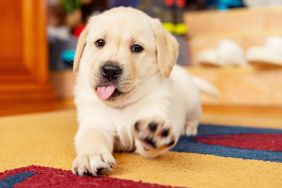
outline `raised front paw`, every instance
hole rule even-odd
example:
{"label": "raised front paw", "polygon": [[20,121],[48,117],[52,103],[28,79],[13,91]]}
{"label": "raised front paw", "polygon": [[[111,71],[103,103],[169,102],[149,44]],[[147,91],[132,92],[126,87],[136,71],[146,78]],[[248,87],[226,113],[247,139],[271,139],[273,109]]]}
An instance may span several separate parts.
{"label": "raised front paw", "polygon": [[111,170],[115,163],[115,159],[113,157],[111,153],[93,154],[95,153],[84,153],[82,154],[78,154],[76,158],[73,162],[72,172],[77,175],[83,176],[85,175],[96,176],[104,174],[110,171],[112,171]]}
{"label": "raised front paw", "polygon": [[134,125],[133,132],[134,136],[136,139],[136,152],[144,156],[149,157],[154,157],[158,156],[167,151],[177,143],[178,137],[174,134],[170,124],[166,121],[159,118],[150,118],[148,119],[142,119],[137,121]]}

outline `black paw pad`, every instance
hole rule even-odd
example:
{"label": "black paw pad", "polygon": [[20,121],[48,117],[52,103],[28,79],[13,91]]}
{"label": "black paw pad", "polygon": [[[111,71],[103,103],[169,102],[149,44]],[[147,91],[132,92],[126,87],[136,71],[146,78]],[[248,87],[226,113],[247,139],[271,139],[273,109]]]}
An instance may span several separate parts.
{"label": "black paw pad", "polygon": [[154,122],[150,122],[148,126],[148,127],[151,132],[155,132],[157,128],[158,124]]}
{"label": "black paw pad", "polygon": [[167,137],[169,134],[169,129],[164,129],[161,133],[162,138],[163,137]]}
{"label": "black paw pad", "polygon": [[156,148],[156,144],[154,140],[152,138],[146,137],[147,138],[143,139],[145,143],[146,143],[155,148]]}

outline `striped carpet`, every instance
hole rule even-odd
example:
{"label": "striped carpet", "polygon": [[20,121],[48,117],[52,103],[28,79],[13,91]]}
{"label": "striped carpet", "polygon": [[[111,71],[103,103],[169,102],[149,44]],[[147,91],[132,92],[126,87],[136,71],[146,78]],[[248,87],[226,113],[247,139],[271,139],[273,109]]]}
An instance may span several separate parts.
{"label": "striped carpet", "polygon": [[194,187],[282,187],[282,129],[277,125],[271,128],[267,127],[230,126],[202,124],[199,129],[199,135],[195,137],[183,137],[172,151],[157,159],[146,159],[134,154],[121,153],[115,155],[117,163],[109,177],[102,177],[98,178],[73,176],[69,171],[75,155],[73,148],[73,139],[76,129],[76,119],[74,110],[61,111],[29,115],[0,117],[0,187],[64,187],[68,186],[73,187],[123,187],[165,187],[169,186]]}

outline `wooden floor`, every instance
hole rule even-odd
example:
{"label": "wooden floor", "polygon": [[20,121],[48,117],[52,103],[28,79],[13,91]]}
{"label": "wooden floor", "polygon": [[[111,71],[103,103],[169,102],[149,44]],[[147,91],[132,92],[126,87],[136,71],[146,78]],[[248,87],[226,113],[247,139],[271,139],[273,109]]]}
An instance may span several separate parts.
{"label": "wooden floor", "polygon": [[203,105],[204,112],[202,118],[202,123],[207,123],[218,124],[231,125],[252,126],[259,127],[278,128],[282,128],[282,107],[262,107],[230,106],[208,105]]}
{"label": "wooden floor", "polygon": [[74,108],[74,104],[73,104],[72,100],[58,100],[56,101],[42,104],[19,104],[5,105],[5,107],[4,108],[0,108],[0,116],[6,116],[24,114],[36,113],[52,111],[67,109]]}

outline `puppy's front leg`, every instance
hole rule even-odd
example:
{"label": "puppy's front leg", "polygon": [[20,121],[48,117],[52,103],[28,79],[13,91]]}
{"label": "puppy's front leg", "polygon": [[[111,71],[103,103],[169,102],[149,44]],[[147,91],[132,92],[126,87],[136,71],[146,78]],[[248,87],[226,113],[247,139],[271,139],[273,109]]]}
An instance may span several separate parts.
{"label": "puppy's front leg", "polygon": [[110,135],[103,133],[103,131],[93,127],[86,129],[81,126],[77,133],[75,140],[75,144],[77,153],[76,159],[74,160],[72,169],[73,173],[81,176],[86,175],[91,175],[96,176],[104,173],[108,171],[112,168],[115,163],[115,159],[112,155],[113,147],[113,141]]}

